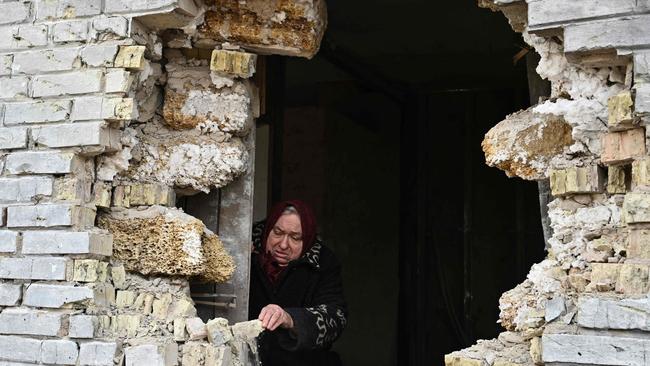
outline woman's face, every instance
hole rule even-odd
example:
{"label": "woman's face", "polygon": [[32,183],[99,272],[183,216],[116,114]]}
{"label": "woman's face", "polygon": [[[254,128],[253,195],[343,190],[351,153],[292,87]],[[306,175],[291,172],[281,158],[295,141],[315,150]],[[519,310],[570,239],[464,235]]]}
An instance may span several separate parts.
{"label": "woman's face", "polygon": [[300,256],[303,247],[301,221],[299,216],[294,213],[285,213],[278,219],[268,236],[266,243],[266,251],[270,252],[275,261],[281,266],[285,266],[291,261],[296,259]]}

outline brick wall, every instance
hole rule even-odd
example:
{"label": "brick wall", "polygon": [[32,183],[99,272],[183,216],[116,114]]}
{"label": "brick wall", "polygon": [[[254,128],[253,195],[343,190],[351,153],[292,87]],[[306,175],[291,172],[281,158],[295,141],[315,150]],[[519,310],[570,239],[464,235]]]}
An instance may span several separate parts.
{"label": "brick wall", "polygon": [[[50,364],[55,365],[212,365],[253,364],[256,360],[254,335],[262,331],[258,322],[241,323],[231,328],[225,319],[215,319],[205,323],[199,318],[189,293],[189,276],[198,276],[212,282],[224,282],[233,275],[234,263],[221,242],[201,221],[174,208],[177,191],[185,194],[222,188],[249,171],[250,130],[259,111],[256,88],[248,79],[255,73],[256,55],[246,52],[224,34],[211,39],[209,27],[197,31],[206,10],[218,21],[220,10],[192,0],[26,0],[0,2],[0,365]],[[248,38],[247,45],[261,52],[314,56],[324,29],[324,2],[302,0],[299,5],[289,4],[297,20],[302,16],[312,27],[301,36],[308,49]],[[230,41],[229,49],[222,49],[222,43]]]}
{"label": "brick wall", "polygon": [[[506,329],[497,339],[479,342],[470,348],[446,355],[447,366],[472,365],[647,365],[647,323],[650,310],[648,299],[650,266],[648,226],[650,222],[650,194],[647,177],[650,76],[648,65],[650,50],[650,1],[528,0],[524,1],[495,1],[488,5],[494,10],[501,10],[541,57],[537,72],[552,83],[552,93],[548,99],[516,115],[528,130],[508,135],[513,116],[498,124],[486,137],[484,147],[488,163],[524,179],[549,179],[554,199],[548,206],[553,234],[549,241],[549,253],[544,261],[533,266],[525,282],[502,295],[500,302],[500,322]],[[568,144],[565,131],[548,129],[559,120],[571,126],[571,140]],[[531,131],[541,131],[533,136]]]}

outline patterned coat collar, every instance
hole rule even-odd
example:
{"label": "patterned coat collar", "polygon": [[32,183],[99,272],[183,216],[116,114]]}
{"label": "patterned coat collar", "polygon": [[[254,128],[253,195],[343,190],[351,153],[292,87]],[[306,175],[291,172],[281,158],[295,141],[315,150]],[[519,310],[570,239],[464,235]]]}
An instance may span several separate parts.
{"label": "patterned coat collar", "polygon": [[[296,265],[302,263],[307,263],[315,269],[320,269],[320,254],[322,246],[322,241],[320,237],[317,237],[315,242],[313,246],[298,259],[293,262],[295,266]],[[253,232],[252,234],[254,253],[258,253],[258,254],[262,252],[262,238],[264,230],[265,222],[263,219],[262,221],[256,222],[253,226]]]}

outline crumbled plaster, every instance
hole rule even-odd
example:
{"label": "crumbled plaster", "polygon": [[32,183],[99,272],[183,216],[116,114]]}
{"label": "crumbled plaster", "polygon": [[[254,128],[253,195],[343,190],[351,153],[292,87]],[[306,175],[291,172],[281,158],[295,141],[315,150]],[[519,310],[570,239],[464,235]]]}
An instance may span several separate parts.
{"label": "crumbled plaster", "polygon": [[136,127],[137,133],[136,138],[139,143],[131,150],[132,158],[128,169],[119,175],[118,181],[127,183],[132,182],[159,183],[180,188],[189,188],[199,191],[207,192],[212,188],[219,188],[224,186],[246,171],[249,156],[242,139],[219,132],[203,131],[199,128],[180,131],[169,129],[158,115],[152,121]]}

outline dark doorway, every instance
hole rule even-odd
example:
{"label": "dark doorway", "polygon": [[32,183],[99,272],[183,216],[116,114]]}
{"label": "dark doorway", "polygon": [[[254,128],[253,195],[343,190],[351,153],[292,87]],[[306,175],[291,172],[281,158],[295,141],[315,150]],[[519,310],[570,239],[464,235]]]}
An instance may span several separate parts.
{"label": "dark doorway", "polygon": [[[319,55],[312,60],[267,57],[266,115],[260,122],[258,137],[268,136],[269,148],[267,154],[257,151],[268,171],[267,180],[255,183],[268,189],[268,202],[291,198],[303,198],[315,207],[325,241],[336,253],[343,264],[345,289],[350,308],[350,321],[344,335],[335,345],[346,365],[442,365],[444,354],[498,334],[498,297],[524,279],[531,264],[542,259],[544,247],[536,183],[507,178],[500,170],[486,167],[480,145],[484,134],[509,113],[527,106],[528,98],[525,62],[513,64],[512,57],[523,43],[502,16],[477,7],[472,0],[438,3],[422,0],[328,1],[330,25]],[[264,215],[258,204],[258,218]]]}

